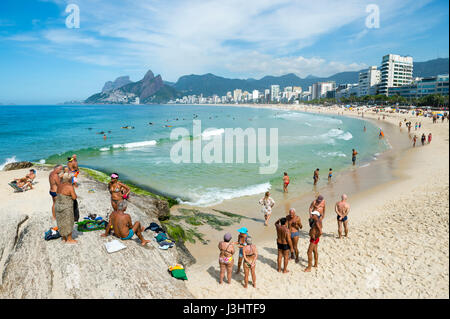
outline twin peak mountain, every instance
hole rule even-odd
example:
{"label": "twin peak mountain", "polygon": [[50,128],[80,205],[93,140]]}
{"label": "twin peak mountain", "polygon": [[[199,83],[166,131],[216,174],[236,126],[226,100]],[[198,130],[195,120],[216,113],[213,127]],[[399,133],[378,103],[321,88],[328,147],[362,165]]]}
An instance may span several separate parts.
{"label": "twin peak mountain", "polygon": [[101,92],[93,95],[86,99],[84,103],[91,104],[118,104],[149,103],[163,103],[180,95],[175,89],[165,84],[162,79],[161,74],[155,77],[152,71],[150,69],[141,80],[133,83],[129,78],[129,76],[124,76],[118,77],[114,82],[110,81],[106,82]]}

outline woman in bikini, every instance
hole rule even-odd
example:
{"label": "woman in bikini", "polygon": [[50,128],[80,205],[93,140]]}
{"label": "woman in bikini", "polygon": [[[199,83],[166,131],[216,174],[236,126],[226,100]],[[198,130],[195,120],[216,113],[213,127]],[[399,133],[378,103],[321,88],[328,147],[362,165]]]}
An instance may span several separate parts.
{"label": "woman in bikini", "polygon": [[232,237],[230,233],[226,233],[224,236],[224,240],[219,243],[218,247],[220,251],[219,259],[220,273],[220,278],[219,283],[222,284],[225,275],[225,271],[227,274],[228,284],[232,283],[231,282],[232,270],[234,262],[233,255],[235,253],[234,244],[235,243],[231,242]]}
{"label": "woman in bikini", "polygon": [[111,175],[111,180],[109,184],[108,183],[108,188],[111,195],[111,203],[114,210],[115,211],[117,211],[119,202],[123,201],[124,199],[128,199],[128,196],[130,192],[130,188],[124,184],[119,181],[119,176],[116,172]]}
{"label": "woman in bikini", "polygon": [[247,245],[243,248],[244,262],[244,288],[248,288],[248,281],[249,273],[251,270],[253,288],[256,288],[256,275],[255,270],[257,257],[258,257],[256,245],[252,244],[252,238],[247,236],[246,241]]}

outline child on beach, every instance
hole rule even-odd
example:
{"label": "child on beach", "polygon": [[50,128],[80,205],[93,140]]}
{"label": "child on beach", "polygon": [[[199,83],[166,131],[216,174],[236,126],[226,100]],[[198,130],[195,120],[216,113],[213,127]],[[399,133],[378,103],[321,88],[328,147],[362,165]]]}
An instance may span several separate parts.
{"label": "child on beach", "polygon": [[332,168],[330,168],[329,171],[328,177],[328,181],[331,181],[332,176],[333,172],[332,173]]}

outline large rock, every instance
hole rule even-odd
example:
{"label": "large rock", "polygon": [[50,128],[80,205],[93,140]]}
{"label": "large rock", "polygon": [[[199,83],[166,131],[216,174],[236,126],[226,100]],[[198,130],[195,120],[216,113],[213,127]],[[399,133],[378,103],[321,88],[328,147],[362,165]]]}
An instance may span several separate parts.
{"label": "large rock", "polygon": [[23,162],[15,162],[7,164],[4,166],[3,171],[8,171],[21,169],[28,168],[33,166],[33,163],[25,161],[21,161]]}
{"label": "large rock", "polygon": [[[50,206],[35,205],[27,214],[0,207],[0,221],[2,228],[0,235],[0,299],[11,298],[71,298],[75,299],[122,298],[138,299],[143,298],[193,298],[187,289],[184,281],[173,278],[168,271],[168,266],[173,265],[182,260],[177,249],[161,250],[157,242],[152,240],[154,233],[149,230],[142,235],[152,241],[144,248],[136,237],[131,240],[121,242],[128,248],[111,254],[107,253],[104,244],[117,238],[110,236],[106,238],[99,236],[104,231],[78,232],[74,226],[73,236],[79,243],[75,245],[64,244],[60,239],[44,241],[44,232],[54,225],[51,219]],[[78,197],[81,219],[90,213],[94,213],[105,218],[111,211],[110,195],[105,184],[87,178],[79,175],[80,185],[76,190]],[[132,196],[127,211],[134,222],[139,221],[146,227],[152,222],[158,222],[156,216],[149,213],[158,210],[150,201],[137,205],[139,198]],[[24,200],[33,192],[23,193]],[[146,211],[141,210],[138,206],[148,206]],[[39,183],[34,191],[39,191]]]}

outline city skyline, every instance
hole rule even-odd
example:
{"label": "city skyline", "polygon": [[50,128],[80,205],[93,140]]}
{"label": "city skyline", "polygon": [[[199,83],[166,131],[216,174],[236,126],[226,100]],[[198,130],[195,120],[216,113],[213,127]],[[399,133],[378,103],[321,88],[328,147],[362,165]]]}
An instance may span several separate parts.
{"label": "city skyline", "polygon": [[[309,75],[324,77],[344,71],[359,71],[373,65],[380,65],[379,57],[388,52],[414,56],[414,61],[425,61],[440,57],[448,57],[448,1],[376,1],[380,15],[379,27],[367,28],[366,20],[370,13],[365,10],[374,1],[354,1],[310,3],[303,1],[259,1],[233,2],[213,1],[206,3],[199,1],[174,1],[169,4],[157,2],[98,1],[95,6],[86,1],[55,1],[28,1],[27,7],[14,1],[5,1],[0,16],[0,62],[3,76],[0,80],[0,102],[31,103],[52,103],[85,98],[98,90],[103,83],[122,75],[129,75],[134,82],[149,68],[162,75],[164,80],[175,82],[181,75],[211,73],[230,78],[259,78],[266,75],[276,76],[291,73],[303,78]],[[65,22],[68,15],[65,10],[69,3],[75,3],[80,9],[80,28],[67,29]]]}

